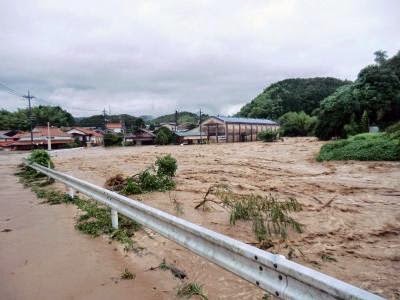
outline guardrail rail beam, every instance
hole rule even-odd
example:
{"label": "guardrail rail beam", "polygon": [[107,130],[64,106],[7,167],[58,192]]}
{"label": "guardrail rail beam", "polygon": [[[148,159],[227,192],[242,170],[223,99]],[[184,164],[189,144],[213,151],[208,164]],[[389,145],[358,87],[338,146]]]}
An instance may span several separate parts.
{"label": "guardrail rail beam", "polygon": [[203,257],[223,268],[252,283],[262,289],[282,299],[366,299],[377,300],[383,298],[312,269],[288,260],[283,256],[270,253],[244,243],[169,214],[127,197],[71,176],[37,164],[26,163],[31,168],[65,184],[69,187],[111,208],[112,222],[114,228],[118,228],[118,213],[122,214],[131,219]]}

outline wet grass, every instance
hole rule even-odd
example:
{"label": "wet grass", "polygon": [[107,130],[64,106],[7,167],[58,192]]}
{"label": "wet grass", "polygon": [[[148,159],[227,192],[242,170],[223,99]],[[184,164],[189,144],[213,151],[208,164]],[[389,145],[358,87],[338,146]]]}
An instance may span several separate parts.
{"label": "wet grass", "polygon": [[130,272],[126,267],[124,271],[121,275],[120,278],[123,280],[131,280],[135,279],[136,275],[131,272]]}
{"label": "wet grass", "polygon": [[71,198],[68,194],[46,186],[52,183],[47,177],[28,167],[22,166],[20,171],[15,174],[26,187],[30,187],[39,199],[43,199],[42,203],[53,205],[66,204],[74,204],[84,213],[77,218],[75,226],[76,229],[86,234],[96,237],[102,235],[107,235],[113,240],[115,240],[123,244],[126,251],[134,250],[134,242],[132,238],[135,232],[141,228],[141,225],[126,217],[119,214],[119,229],[113,229],[111,219],[111,209],[92,200],[78,197]]}
{"label": "wet grass", "polygon": [[198,296],[202,299],[204,300],[208,300],[208,299],[203,290],[203,285],[201,285],[195,282],[188,282],[179,287],[177,294],[178,297],[183,298],[189,299],[194,296]]}

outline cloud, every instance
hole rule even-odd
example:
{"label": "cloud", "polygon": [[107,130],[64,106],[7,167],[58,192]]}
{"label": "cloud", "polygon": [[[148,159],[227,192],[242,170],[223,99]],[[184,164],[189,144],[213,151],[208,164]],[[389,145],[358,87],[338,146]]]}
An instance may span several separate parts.
{"label": "cloud", "polygon": [[[235,1],[31,1],[16,0],[0,3],[0,80],[21,93],[29,89],[32,93],[49,102],[61,105],[77,116],[92,115],[110,106],[112,112],[139,115],[172,113],[175,109],[195,111],[201,110],[213,114],[232,114],[271,83],[289,77],[331,76],[346,79],[354,79],[361,67],[373,62],[373,51],[384,48],[391,56],[400,49],[399,31],[400,25],[400,3],[396,0],[378,1]],[[0,91],[1,108],[9,109],[21,108],[27,103]]]}

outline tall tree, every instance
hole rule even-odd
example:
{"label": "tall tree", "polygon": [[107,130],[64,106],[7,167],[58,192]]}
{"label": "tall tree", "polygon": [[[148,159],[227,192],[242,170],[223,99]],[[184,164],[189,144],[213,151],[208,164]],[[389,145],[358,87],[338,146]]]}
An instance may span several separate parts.
{"label": "tall tree", "polygon": [[378,64],[380,65],[382,64],[386,61],[387,57],[387,52],[382,50],[378,50],[374,52],[375,57],[374,61]]}
{"label": "tall tree", "polygon": [[360,128],[362,116],[365,112],[368,117],[369,124],[374,124],[384,128],[400,119],[400,50],[396,55],[389,59],[384,59],[384,51],[376,51],[383,52],[378,55],[378,64],[368,66],[361,70],[355,82],[345,87],[340,88],[333,94],[322,101],[319,109],[318,116],[319,120],[316,129],[316,135],[321,139],[329,139],[334,136],[344,137],[356,128],[355,123]]}

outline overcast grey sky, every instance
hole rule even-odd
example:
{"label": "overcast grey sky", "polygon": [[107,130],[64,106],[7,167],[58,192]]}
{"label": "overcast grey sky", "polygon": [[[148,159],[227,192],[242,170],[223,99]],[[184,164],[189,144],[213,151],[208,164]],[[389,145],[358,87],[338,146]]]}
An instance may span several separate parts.
{"label": "overcast grey sky", "polygon": [[[63,106],[76,116],[93,115],[110,106],[112,113],[147,114],[158,115],[172,112],[176,109],[196,111],[201,108],[208,113],[232,114],[262,91],[268,84],[290,77],[330,76],[354,80],[361,67],[373,62],[373,51],[383,49],[392,57],[400,48],[400,0],[290,1],[283,0],[271,1],[167,1],[85,1],[37,1],[1,0],[0,5],[0,81],[20,92],[30,89],[32,93],[52,103]],[[0,91],[0,107],[12,110],[26,106],[25,101]]]}

